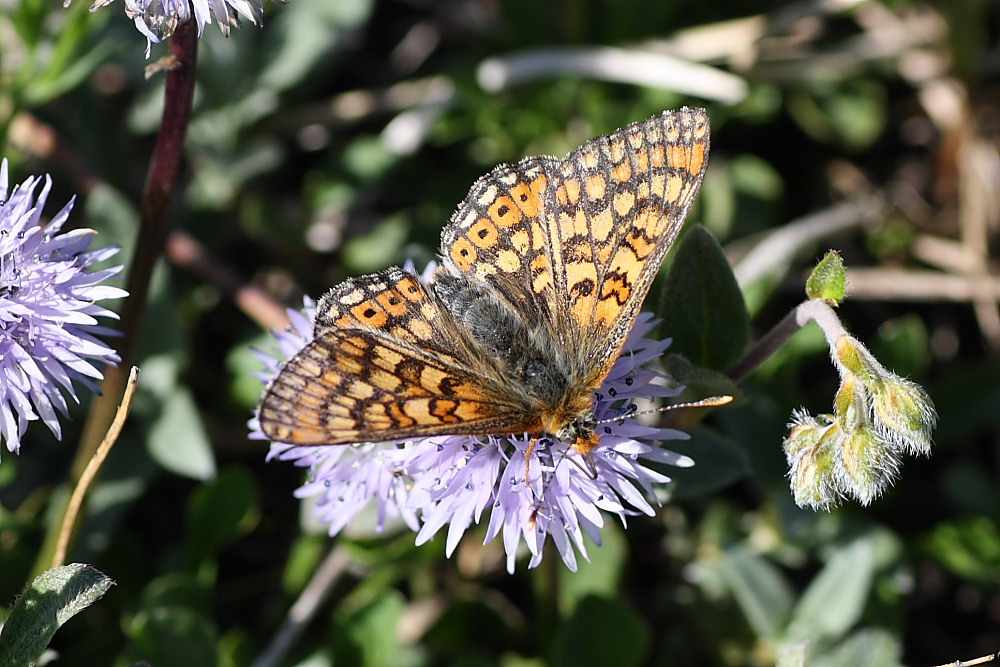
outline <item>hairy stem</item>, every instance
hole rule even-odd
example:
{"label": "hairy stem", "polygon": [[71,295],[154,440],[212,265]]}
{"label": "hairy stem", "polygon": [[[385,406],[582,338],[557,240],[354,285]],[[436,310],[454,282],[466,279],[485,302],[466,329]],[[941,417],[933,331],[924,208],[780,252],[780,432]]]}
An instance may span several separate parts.
{"label": "hairy stem", "polygon": [[839,336],[847,333],[832,307],[824,299],[811,299],[800,304],[790,312],[774,327],[751,347],[740,361],[735,364],[725,374],[736,383],[741,383],[788,341],[791,337],[809,322],[814,321],[821,327],[832,352]]}

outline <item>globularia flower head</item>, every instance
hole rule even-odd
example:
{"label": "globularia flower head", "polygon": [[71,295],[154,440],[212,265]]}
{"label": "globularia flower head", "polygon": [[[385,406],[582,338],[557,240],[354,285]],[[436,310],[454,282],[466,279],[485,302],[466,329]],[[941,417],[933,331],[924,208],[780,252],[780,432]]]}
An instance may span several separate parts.
{"label": "globularia flower head", "polygon": [[[125,0],[125,11],[128,17],[133,20],[138,30],[152,42],[159,42],[171,36],[178,26],[193,18],[196,22],[199,38],[203,33],[204,27],[212,22],[213,15],[223,33],[227,37],[232,27],[239,27],[241,15],[255,25],[261,24],[263,16],[263,0]],[[115,0],[95,0],[90,9],[94,11],[112,3]],[[72,0],[64,0],[64,5],[68,6]]]}
{"label": "globularia flower head", "polygon": [[114,313],[98,305],[96,301],[125,297],[126,291],[102,284],[119,273],[122,267],[88,270],[117,253],[117,246],[87,250],[95,233],[88,228],[59,233],[73,206],[72,199],[46,224],[41,223],[41,214],[51,187],[51,180],[31,177],[8,193],[7,161],[0,162],[0,438],[9,450],[16,452],[29,422],[41,419],[58,438],[62,434],[57,414],[66,412],[64,393],[77,400],[74,382],[96,391],[95,380],[103,378],[98,366],[119,362],[118,354],[95,336],[115,333],[99,325],[97,317],[116,317]]}
{"label": "globularia flower head", "polygon": [[[378,531],[389,521],[400,520],[417,533],[417,544],[426,542],[447,526],[446,552],[450,555],[471,524],[488,521],[485,542],[501,537],[511,572],[522,544],[530,555],[530,568],[542,561],[544,543],[550,536],[566,565],[575,571],[577,550],[586,558],[585,535],[599,545],[606,512],[625,520],[638,512],[652,515],[652,484],[670,480],[649,465],[693,466],[690,458],[644,442],[687,438],[682,432],[645,426],[635,420],[633,399],[675,395],[679,391],[655,383],[663,376],[642,366],[663,353],[669,343],[646,338],[654,323],[648,312],[640,315],[622,354],[596,395],[595,409],[601,442],[592,453],[593,466],[566,444],[552,438],[542,439],[525,462],[531,439],[524,436],[439,436],[405,442],[303,448],[274,442],[268,458],[292,461],[298,466],[310,468],[309,481],[296,492],[299,497],[315,497],[316,513],[332,535],[342,530],[362,509],[374,504]],[[309,321],[316,309],[307,302],[306,317],[292,312],[293,330],[277,334],[282,354],[291,356],[313,338]],[[261,354],[267,369],[258,376],[266,382],[278,371],[281,362]],[[252,438],[266,439],[251,420]]]}

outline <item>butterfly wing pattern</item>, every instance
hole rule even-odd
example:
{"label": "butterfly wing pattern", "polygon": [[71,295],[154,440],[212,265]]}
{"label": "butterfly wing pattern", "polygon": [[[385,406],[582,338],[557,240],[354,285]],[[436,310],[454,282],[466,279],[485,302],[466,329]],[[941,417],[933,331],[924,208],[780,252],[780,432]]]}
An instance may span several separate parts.
{"label": "butterfly wing pattern", "polygon": [[329,445],[392,440],[441,434],[500,433],[517,419],[505,402],[490,397],[489,388],[497,383],[496,377],[484,378],[482,370],[470,361],[469,351],[460,344],[464,337],[449,314],[417,278],[396,267],[383,272],[351,279],[332,289],[318,304],[314,339],[286,363],[265,394],[259,413],[262,430],[274,441],[302,445]]}
{"label": "butterfly wing pattern", "polygon": [[664,257],[676,239],[702,181],[708,157],[709,131],[707,114],[701,109],[686,108],[665,113],[593,140],[560,161],[550,158],[528,158],[514,168],[500,167],[479,181],[442,234],[442,252],[446,268],[482,281],[527,318],[541,318],[556,347],[554,352],[567,358],[567,362],[587,371],[587,384],[594,388],[603,380],[622,347]]}
{"label": "butterfly wing pattern", "polygon": [[442,266],[426,286],[400,268],[344,281],[318,304],[314,341],[288,361],[266,391],[258,414],[264,434],[275,441],[301,445],[343,444],[451,434],[552,434],[586,455],[595,447],[593,396],[619,354],[663,259],[676,239],[704,175],[709,145],[708,117],[704,110],[686,108],[664,113],[589,142],[562,160],[549,157],[528,158],[514,166],[499,166],[476,183],[441,235]]}

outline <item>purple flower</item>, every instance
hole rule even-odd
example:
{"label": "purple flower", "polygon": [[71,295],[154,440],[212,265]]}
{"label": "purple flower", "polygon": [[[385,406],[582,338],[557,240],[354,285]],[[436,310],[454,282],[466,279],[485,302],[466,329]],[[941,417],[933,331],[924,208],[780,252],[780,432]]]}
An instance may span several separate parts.
{"label": "purple flower", "polygon": [[[431,437],[407,442],[318,447],[298,447],[273,442],[268,458],[286,460],[310,469],[309,479],[295,495],[315,498],[315,513],[335,536],[366,507],[374,504],[378,532],[390,521],[402,520],[416,535],[417,545],[426,542],[447,526],[446,553],[451,555],[468,527],[487,519],[486,543],[500,536],[507,555],[507,567],[512,573],[523,543],[530,557],[529,568],[541,563],[545,539],[551,538],[568,568],[577,569],[576,552],[587,558],[584,535],[599,545],[606,515],[615,515],[625,524],[627,516],[641,512],[652,516],[652,484],[670,481],[649,464],[664,464],[683,467],[694,465],[690,458],[645,442],[688,438],[683,432],[646,426],[635,420],[635,399],[675,396],[680,390],[657,383],[665,376],[642,366],[661,355],[670,343],[646,338],[655,323],[650,313],[641,313],[622,353],[596,396],[595,410],[601,442],[592,454],[596,477],[591,474],[588,463],[567,444],[550,437],[541,441],[531,454],[530,471],[526,471],[525,455],[531,440],[522,436],[455,436]],[[296,312],[292,330],[277,334],[282,354],[290,357],[312,339],[310,320],[316,309],[307,305],[306,318]],[[278,370],[281,361],[261,354],[267,369],[258,375],[266,383]],[[250,437],[266,439],[257,429]]]}
{"label": "purple flower", "polygon": [[[149,41],[158,43],[171,36],[178,26],[193,18],[197,22],[198,36],[202,36],[205,25],[211,24],[214,16],[223,34],[228,37],[231,27],[240,27],[240,15],[256,25],[261,24],[263,17],[263,0],[125,0],[125,11],[127,16],[134,21],[136,27]],[[91,7],[91,12],[113,3],[114,0],[95,0]],[[68,6],[72,0],[64,0],[64,6]]]}
{"label": "purple flower", "polygon": [[118,317],[112,312],[96,304],[99,300],[125,297],[125,290],[101,284],[120,273],[122,266],[88,271],[91,266],[114,256],[119,248],[111,246],[88,250],[95,231],[85,228],[59,233],[73,206],[72,199],[45,225],[40,217],[51,187],[51,180],[46,176],[40,193],[35,196],[42,179],[31,177],[8,193],[7,160],[0,162],[0,438],[9,450],[18,453],[28,422],[41,419],[58,438],[62,435],[57,413],[67,414],[64,393],[78,402],[74,381],[96,392],[95,380],[103,378],[98,366],[119,362],[118,355],[95,336],[116,333],[97,324],[97,317]]}

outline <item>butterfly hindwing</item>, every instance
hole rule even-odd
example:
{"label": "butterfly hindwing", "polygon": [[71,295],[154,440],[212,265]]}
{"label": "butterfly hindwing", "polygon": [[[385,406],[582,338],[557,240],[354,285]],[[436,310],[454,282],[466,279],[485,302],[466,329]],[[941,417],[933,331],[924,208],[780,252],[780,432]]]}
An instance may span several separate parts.
{"label": "butterfly hindwing", "polygon": [[266,391],[259,413],[263,432],[275,441],[307,445],[384,441],[441,434],[502,432],[510,424],[517,425],[520,404],[508,398],[498,379],[467,359],[469,345],[455,328],[454,320],[415,277],[395,267],[384,272],[347,280],[325,296],[317,310],[314,339],[284,365]]}

